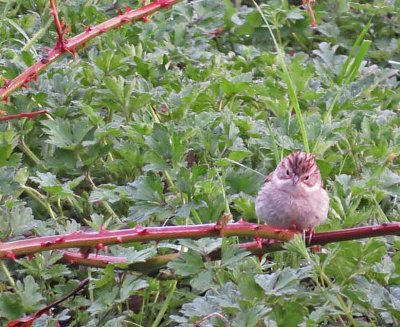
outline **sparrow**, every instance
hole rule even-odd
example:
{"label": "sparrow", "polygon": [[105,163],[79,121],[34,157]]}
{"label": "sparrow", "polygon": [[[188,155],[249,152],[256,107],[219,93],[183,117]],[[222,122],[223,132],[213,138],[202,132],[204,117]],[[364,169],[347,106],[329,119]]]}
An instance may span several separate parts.
{"label": "sparrow", "polygon": [[329,205],[329,197],[323,186],[319,169],[316,163],[314,155],[307,153],[298,151],[290,154],[279,163],[275,170],[266,177],[261,187],[255,202],[256,213],[259,219],[268,225],[280,228],[293,228],[299,230],[308,230],[312,231],[315,227],[323,222],[327,218]]}

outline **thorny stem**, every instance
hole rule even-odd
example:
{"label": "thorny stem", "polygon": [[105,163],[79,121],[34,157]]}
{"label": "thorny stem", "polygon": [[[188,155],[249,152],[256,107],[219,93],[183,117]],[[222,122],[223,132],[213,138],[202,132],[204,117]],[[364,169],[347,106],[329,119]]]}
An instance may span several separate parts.
{"label": "thorny stem", "polygon": [[64,47],[57,45],[47,53],[48,54],[12,80],[8,81],[0,90],[0,100],[7,100],[8,96],[18,88],[23,85],[36,78],[39,73],[66,52],[76,53],[77,48],[84,46],[90,40],[106,32],[120,27],[123,25],[137,21],[154,13],[164,8],[167,8],[180,2],[183,0],[156,0],[153,2],[135,10],[128,10],[124,13],[108,20],[98,25],[92,27],[88,27],[85,31],[69,39],[64,39]]}
{"label": "thorny stem", "polygon": [[[17,256],[40,252],[48,250],[72,248],[95,247],[102,243],[102,246],[134,242],[143,242],[182,238],[198,239],[208,237],[225,237],[234,236],[253,237],[257,236],[263,238],[270,239],[263,243],[268,251],[282,249],[281,243],[277,243],[270,240],[285,241],[291,240],[296,235],[300,232],[296,230],[280,229],[269,226],[250,223],[241,220],[241,221],[224,225],[212,224],[156,227],[143,227],[138,225],[134,228],[128,229],[109,231],[104,229],[97,232],[85,232],[79,231],[67,234],[40,237],[9,242],[0,243],[0,259],[3,259],[11,254]],[[385,224],[338,230],[329,232],[315,233],[308,245],[318,245],[334,242],[387,235],[400,235],[400,222]]]}
{"label": "thorny stem", "polygon": [[33,321],[40,317],[40,316],[49,312],[49,310],[57,306],[61,303],[65,301],[79,292],[88,285],[89,281],[88,277],[78,284],[78,286],[67,294],[63,296],[57,300],[41,309],[38,311],[33,313],[28,316],[25,316],[19,319],[8,322],[10,323],[6,326],[32,326]]}
{"label": "thorny stem", "polygon": [[61,25],[58,15],[57,9],[56,7],[55,0],[50,0],[51,10],[51,14],[53,15],[55,23],[59,41],[60,46],[62,47],[66,43],[64,37],[64,32]]}
{"label": "thorny stem", "polygon": [[5,121],[9,120],[16,119],[24,118],[33,119],[34,116],[47,113],[50,112],[47,110],[39,110],[41,111],[37,111],[24,113],[17,114],[4,116],[0,116],[0,121]]}
{"label": "thorny stem", "polygon": [[[124,257],[111,256],[95,254],[91,254],[87,255],[83,253],[74,251],[62,250],[63,256],[61,260],[68,263],[97,268],[105,268],[108,264],[127,263],[127,259]],[[162,255],[158,255],[147,259],[146,261],[137,263],[130,264],[126,269],[144,273],[149,273],[157,270],[166,265],[170,261],[178,258],[182,253],[178,252]],[[263,246],[261,249],[258,242],[248,242],[239,244],[240,248],[251,252],[256,255],[265,252],[271,252],[281,250],[283,249],[282,242],[270,240],[261,240]],[[219,248],[208,254],[207,257],[211,260],[217,260],[221,258],[221,249]]]}

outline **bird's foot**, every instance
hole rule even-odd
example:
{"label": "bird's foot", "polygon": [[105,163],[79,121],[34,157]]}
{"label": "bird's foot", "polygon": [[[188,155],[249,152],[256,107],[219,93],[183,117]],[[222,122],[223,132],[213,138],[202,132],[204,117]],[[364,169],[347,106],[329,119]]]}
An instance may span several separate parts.
{"label": "bird's foot", "polygon": [[254,239],[257,244],[258,249],[259,248],[262,248],[263,239],[261,237],[257,236],[255,236]]}

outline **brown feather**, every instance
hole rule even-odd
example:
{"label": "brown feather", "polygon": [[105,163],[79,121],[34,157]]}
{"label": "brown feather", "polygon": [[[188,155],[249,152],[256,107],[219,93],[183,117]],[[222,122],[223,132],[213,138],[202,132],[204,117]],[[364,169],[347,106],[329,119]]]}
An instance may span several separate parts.
{"label": "brown feather", "polygon": [[263,184],[268,183],[266,182],[271,182],[272,178],[272,176],[273,172],[272,172],[266,176],[263,182]]}

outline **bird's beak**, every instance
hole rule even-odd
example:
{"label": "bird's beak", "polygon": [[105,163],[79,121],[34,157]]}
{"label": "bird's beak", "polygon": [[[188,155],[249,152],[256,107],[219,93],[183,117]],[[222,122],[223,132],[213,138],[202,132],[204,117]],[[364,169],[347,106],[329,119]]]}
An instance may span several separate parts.
{"label": "bird's beak", "polygon": [[299,180],[299,177],[296,175],[295,174],[292,178],[292,180],[293,186],[297,184]]}

